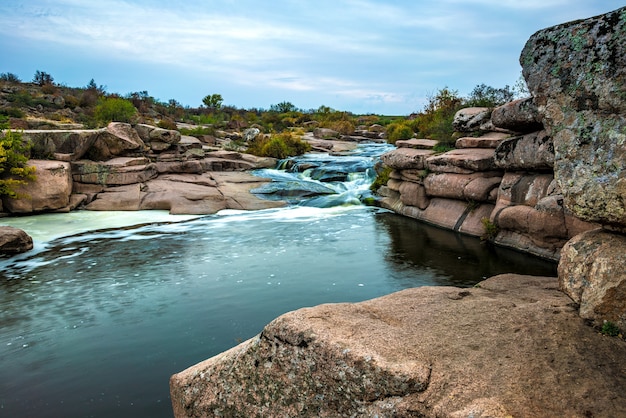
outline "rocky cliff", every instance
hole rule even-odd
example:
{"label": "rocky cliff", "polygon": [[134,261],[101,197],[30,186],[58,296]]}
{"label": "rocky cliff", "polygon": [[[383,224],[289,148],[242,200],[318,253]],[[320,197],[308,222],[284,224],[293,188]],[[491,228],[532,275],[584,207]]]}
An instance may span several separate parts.
{"label": "rocky cliff", "polygon": [[521,62],[533,98],[496,109],[468,109],[458,115],[457,126],[470,132],[491,132],[477,137],[471,134],[458,140],[456,150],[436,155],[429,140],[408,140],[383,159],[393,170],[385,192],[385,205],[400,213],[464,233],[479,235],[486,233],[497,242],[559,260],[559,279],[507,275],[489,279],[472,289],[420,287],[359,304],[324,305],[287,314],[270,323],[260,335],[228,351],[171,377],[170,384],[175,416],[284,416],[507,417],[584,416],[610,417],[626,415],[626,347],[622,339],[605,337],[588,324],[626,326],[626,247],[624,211],[626,200],[624,160],[626,149],[625,109],[626,7],[598,17],[548,28],[533,35],[522,52]]}
{"label": "rocky cliff", "polygon": [[397,141],[398,148],[382,156],[383,163],[392,169],[387,186],[380,189],[383,206],[404,215],[463,233],[488,239],[499,245],[509,247],[553,260],[558,261],[561,249],[569,239],[582,232],[595,228],[597,224],[579,219],[563,204],[564,199],[559,185],[554,176],[554,146],[552,138],[543,127],[538,109],[532,98],[513,101],[496,109],[482,108],[462,109],[455,115],[454,128],[466,135],[456,140],[456,150],[436,154],[432,149],[436,143],[428,140]]}
{"label": "rocky cliff", "polygon": [[133,210],[154,209],[167,210],[175,214],[211,214],[223,209],[261,209],[282,204],[256,198],[247,191],[266,181],[245,172],[250,169],[275,166],[277,160],[270,158],[261,158],[208,146],[195,137],[181,136],[179,132],[142,124],[134,125],[113,122],[103,129],[85,130],[22,130],[23,138],[32,144],[30,165],[36,168],[36,180],[20,187],[17,191],[22,198],[14,199],[3,197],[0,210],[14,216],[48,211],[65,212],[79,207],[91,210]]}

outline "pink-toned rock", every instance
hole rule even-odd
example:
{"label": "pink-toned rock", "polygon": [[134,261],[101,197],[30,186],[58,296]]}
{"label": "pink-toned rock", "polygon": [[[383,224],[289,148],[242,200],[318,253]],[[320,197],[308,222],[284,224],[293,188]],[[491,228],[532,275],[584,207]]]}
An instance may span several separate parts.
{"label": "pink-toned rock", "polygon": [[456,113],[453,120],[453,127],[456,132],[469,132],[478,131],[481,125],[488,121],[491,115],[491,109],[487,107],[472,107],[468,108],[463,108]]}
{"label": "pink-toned rock", "polygon": [[405,181],[393,178],[390,178],[387,183],[387,187],[391,190],[398,192],[400,191],[400,188],[401,186],[404,182]]}
{"label": "pink-toned rock", "polygon": [[605,321],[610,321],[619,327],[622,331],[626,331],[626,236],[599,229],[585,232],[573,238],[563,247],[558,268],[560,288],[580,305],[579,312],[582,318],[592,320],[596,326],[602,326]]}
{"label": "pink-toned rock", "polygon": [[412,182],[407,181],[403,181],[401,185],[399,186],[400,198],[403,204],[417,207],[422,210],[427,208],[430,202],[430,201],[426,193],[425,187],[423,185]]}
{"label": "pink-toned rock", "polygon": [[98,134],[89,151],[85,154],[85,158],[97,161],[105,161],[120,156],[124,156],[126,153],[134,151],[144,151],[146,148],[145,144],[130,124],[117,122],[111,122],[106,129]]}
{"label": "pink-toned rock", "polygon": [[444,172],[451,173],[468,174],[479,171],[488,171],[495,170],[494,159],[494,149],[472,148],[465,149],[455,149],[442,154],[429,157],[426,161],[428,169],[432,172]]}
{"label": "pink-toned rock", "polygon": [[135,211],[140,209],[140,205],[146,193],[141,190],[141,184],[132,184],[128,185],[115,187],[109,187],[97,195],[94,200],[85,207],[87,210],[102,211]]}
{"label": "pink-toned rock", "polygon": [[560,251],[565,242],[565,241],[550,243],[539,241],[529,236],[528,234],[510,230],[500,230],[495,238],[493,242],[499,246],[509,248],[556,262],[560,259]]}
{"label": "pink-toned rock", "polygon": [[8,226],[0,226],[0,255],[5,254],[11,255],[16,254],[23,253],[32,249],[33,247],[33,239],[26,232],[20,229]]}
{"label": "pink-toned rock", "polygon": [[494,206],[493,204],[479,204],[476,208],[469,208],[466,212],[466,216],[458,226],[457,231],[468,235],[479,237],[485,236],[486,232],[483,222],[483,218],[489,219],[493,210]]}
{"label": "pink-toned rock", "polygon": [[173,214],[212,214],[224,209],[257,210],[284,206],[285,202],[261,199],[250,193],[251,189],[258,187],[269,180],[244,172],[229,172],[219,173],[215,172],[195,175],[189,174],[173,174],[161,176],[157,179],[148,181],[142,189],[144,195],[140,204],[140,209],[155,209],[168,210]]}
{"label": "pink-toned rock", "polygon": [[381,155],[381,161],[387,166],[397,170],[411,169],[422,170],[426,168],[426,159],[434,154],[434,152],[430,150],[407,148],[399,148]]}
{"label": "pink-toned rock", "polygon": [[206,171],[201,162],[197,160],[186,160],[184,161],[159,161],[156,163],[156,168],[159,174],[179,173],[194,174],[200,174]]}
{"label": "pink-toned rock", "polygon": [[520,136],[510,138],[502,142],[496,150],[495,157],[495,164],[500,168],[511,170],[524,170],[551,171],[554,164],[554,147],[552,139],[544,130]]}
{"label": "pink-toned rock", "polygon": [[399,148],[404,148],[425,149],[431,149],[440,142],[436,140],[412,138],[407,140],[396,140],[395,145]]}
{"label": "pink-toned rock", "polygon": [[562,211],[558,212],[552,212],[540,211],[528,206],[522,205],[518,205],[505,208],[498,214],[497,223],[500,228],[528,234],[534,239],[544,241],[559,242],[563,243],[567,238],[567,231],[564,217]]}
{"label": "pink-toned rock", "polygon": [[428,173],[427,170],[406,169],[399,172],[400,176],[399,178],[406,181],[410,181],[422,184],[424,180]]}
{"label": "pink-toned rock", "polygon": [[424,185],[429,196],[441,197],[462,200],[486,201],[492,189],[500,183],[501,179],[501,173],[495,172],[479,172],[470,174],[438,173],[434,173],[427,176],[424,180]]}
{"label": "pink-toned rock", "polygon": [[20,197],[16,199],[12,199],[6,196],[2,198],[4,210],[10,213],[19,214],[26,214],[36,212],[60,210],[68,206],[70,195],[72,191],[72,180],[71,176],[70,163],[52,160],[29,160],[28,165],[36,168],[35,174],[36,179],[25,184],[17,187],[16,191]]}
{"label": "pink-toned rock", "polygon": [[463,192],[464,199],[466,200],[478,202],[496,202],[496,196],[494,190],[496,193],[502,178],[501,176],[495,176],[491,177],[479,177],[474,179],[468,183]]}
{"label": "pink-toned rock", "polygon": [[492,122],[496,127],[522,133],[526,133],[541,130],[543,127],[540,114],[536,105],[531,97],[527,98],[519,99],[505,104],[494,109],[491,115]]}
{"label": "pink-toned rock", "polygon": [[86,160],[77,161],[72,164],[73,180],[78,183],[97,184],[104,186],[113,186],[126,185],[144,182],[157,176],[157,165],[149,162],[148,158],[142,157],[119,157],[107,161],[101,162]]}
{"label": "pink-toned rock", "polygon": [[506,172],[503,177],[500,185],[497,204],[500,208],[507,206],[521,204],[533,207],[543,198],[547,196],[554,177],[552,174],[527,174],[523,172]]}
{"label": "pink-toned rock", "polygon": [[495,132],[489,132],[477,137],[462,137],[456,140],[455,144],[456,148],[496,148],[507,138],[511,135],[507,133]]}
{"label": "pink-toned rock", "polygon": [[144,188],[145,195],[140,205],[140,209],[147,210],[153,209],[168,210],[173,214],[211,214],[227,208],[224,198],[219,189],[213,186],[205,184],[201,184],[203,176],[200,176],[200,185],[191,175],[178,178],[160,178],[147,182]]}
{"label": "pink-toned rock", "polygon": [[621,340],[600,335],[579,317],[570,298],[559,291],[556,278],[509,275],[500,275],[481,282],[475,288],[425,287],[409,289],[376,299],[354,304],[328,304],[289,312],[268,324],[259,335],[225,352],[174,375],[169,380],[174,417],[240,416],[393,417],[581,417],[585,416],[610,417],[626,416],[626,351]]}
{"label": "pink-toned rock", "polygon": [[458,230],[460,226],[459,220],[462,222],[464,216],[468,210],[468,203],[463,201],[450,199],[438,198],[432,198],[430,202],[429,206],[424,210],[421,219],[426,222],[442,227],[454,230]]}

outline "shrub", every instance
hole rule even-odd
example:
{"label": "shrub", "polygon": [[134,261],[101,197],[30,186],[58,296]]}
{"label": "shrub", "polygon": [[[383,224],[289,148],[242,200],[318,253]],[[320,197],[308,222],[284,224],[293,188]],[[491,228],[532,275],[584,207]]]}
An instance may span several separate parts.
{"label": "shrub", "polygon": [[259,156],[266,156],[280,159],[303,154],[311,149],[310,143],[301,140],[300,137],[296,136],[289,132],[284,132],[279,134],[269,137],[258,137],[249,145],[248,152],[251,154]]}
{"label": "shrub", "polygon": [[24,112],[20,109],[13,107],[7,107],[9,108],[4,108],[0,109],[0,115],[17,118],[22,118],[25,116]]}
{"label": "shrub", "polygon": [[413,130],[408,123],[409,122],[401,121],[399,122],[394,122],[388,125],[386,130],[387,136],[387,142],[391,144],[395,144],[397,140],[404,140],[412,138],[414,134]]}
{"label": "shrub", "polygon": [[161,128],[171,130],[175,130],[177,129],[177,125],[174,121],[170,119],[164,118],[165,119],[161,119],[158,123],[157,126]]}
{"label": "shrub", "polygon": [[18,194],[15,190],[16,187],[27,182],[35,179],[35,167],[27,167],[28,155],[30,145],[23,142],[21,133],[7,130],[2,138],[0,136],[0,196],[8,196],[12,198],[17,198]]}
{"label": "shrub", "polygon": [[13,73],[12,73],[6,72],[8,73],[1,73],[0,76],[0,81],[12,83],[20,83],[21,81],[19,77]]}
{"label": "shrub", "polygon": [[482,236],[481,237],[482,240],[490,240],[488,241],[495,239],[499,231],[499,227],[488,218],[486,217],[485,217],[481,219],[484,228],[484,232]]}
{"label": "shrub", "polygon": [[379,171],[378,171],[376,179],[374,181],[370,187],[371,191],[375,192],[381,187],[386,185],[390,177],[390,174],[393,168],[385,166]]}
{"label": "shrub", "polygon": [[350,135],[354,133],[355,129],[355,125],[353,121],[349,120],[337,120],[339,121],[334,121],[323,124],[323,126],[331,129],[343,135]]}
{"label": "shrub", "polygon": [[97,121],[102,124],[106,124],[113,121],[120,122],[125,122],[129,123],[132,122],[137,113],[137,110],[130,101],[120,98],[113,97],[101,100],[95,109],[94,116]]}
{"label": "shrub", "polygon": [[43,86],[48,84],[52,85],[54,81],[53,77],[49,74],[45,72],[38,70],[37,70],[35,74],[33,79],[33,83],[38,84],[36,85]]}
{"label": "shrub", "polygon": [[604,321],[604,322],[601,329],[601,333],[608,336],[612,336],[614,337],[619,335],[620,331],[618,326],[612,322],[610,321]]}

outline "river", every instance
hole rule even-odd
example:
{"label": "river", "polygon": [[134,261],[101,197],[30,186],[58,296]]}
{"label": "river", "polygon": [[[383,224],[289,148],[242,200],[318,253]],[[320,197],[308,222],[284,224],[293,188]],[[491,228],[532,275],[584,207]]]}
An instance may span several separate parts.
{"label": "river", "polygon": [[290,207],[253,212],[227,211],[205,217],[173,216],[163,212],[80,212],[0,219],[0,224],[22,227],[36,239],[34,252],[0,260],[0,417],[172,417],[168,380],[170,375],[223,351],[259,333],[264,325],[286,311],[323,303],[361,301],[413,286],[436,285],[472,286],[484,278],[504,272],[555,275],[555,264],[509,250],[491,247],[476,239],[419,223],[378,208],[360,204],[374,176],[372,167],[385,145],[364,145],[347,157],[308,154],[287,169],[260,171],[259,175],[274,177],[275,183],[257,192],[290,200]]}

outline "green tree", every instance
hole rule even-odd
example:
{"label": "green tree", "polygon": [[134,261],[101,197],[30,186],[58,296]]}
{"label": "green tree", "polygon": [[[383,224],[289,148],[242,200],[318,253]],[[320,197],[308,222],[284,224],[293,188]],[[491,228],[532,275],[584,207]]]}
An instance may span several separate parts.
{"label": "green tree", "polygon": [[[13,198],[19,197],[16,191],[17,186],[24,184],[35,179],[35,167],[31,167],[27,166],[28,156],[30,146],[23,141],[21,133],[12,131],[7,129],[0,138],[0,196],[7,196]],[[1,129],[7,126],[0,126]]]}
{"label": "green tree", "polygon": [[6,72],[8,73],[1,73],[0,76],[0,81],[8,82],[13,83],[17,83],[21,82],[20,78],[16,75],[13,73]]}
{"label": "green tree", "polygon": [[270,105],[270,111],[281,113],[295,112],[299,110],[291,102],[285,101],[282,102],[274,105]]}
{"label": "green tree", "polygon": [[40,86],[49,85],[53,85],[54,81],[53,77],[48,73],[38,70],[37,70],[35,74],[32,82]]}
{"label": "green tree", "polygon": [[219,94],[213,94],[205,96],[202,100],[203,104],[207,107],[211,109],[219,109],[223,103],[223,99],[221,95]]}
{"label": "green tree", "polygon": [[94,114],[96,121],[102,124],[106,124],[113,121],[131,123],[137,113],[137,110],[129,100],[117,97],[110,97],[108,98],[101,99],[95,109]]}
{"label": "green tree", "polygon": [[517,93],[507,85],[503,88],[494,88],[483,83],[474,87],[474,88],[467,99],[465,105],[468,107],[496,107],[514,100]]}

